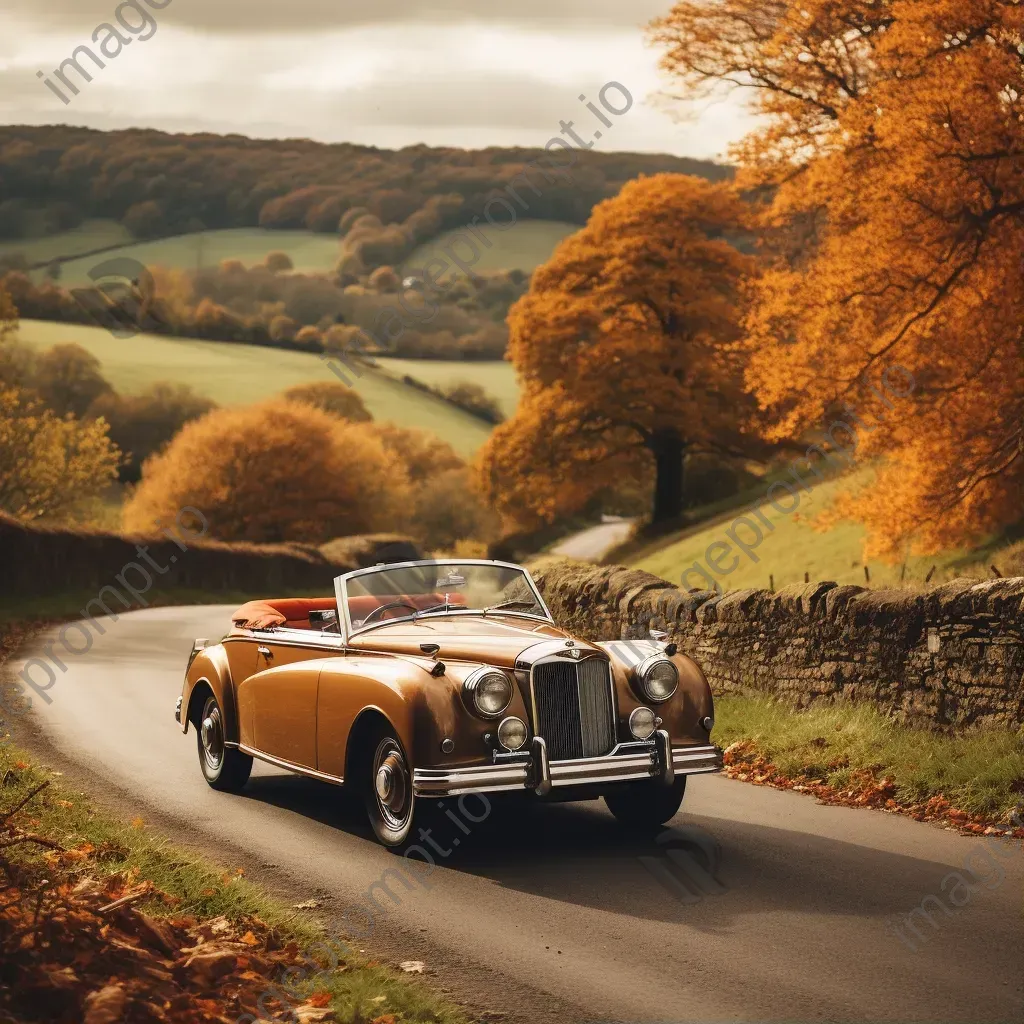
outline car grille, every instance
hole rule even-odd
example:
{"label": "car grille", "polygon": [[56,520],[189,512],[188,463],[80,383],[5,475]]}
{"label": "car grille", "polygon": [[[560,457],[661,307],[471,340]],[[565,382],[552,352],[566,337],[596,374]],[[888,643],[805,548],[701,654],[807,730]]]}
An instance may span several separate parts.
{"label": "car grille", "polygon": [[598,656],[578,662],[562,660],[541,663],[533,668],[533,683],[537,714],[536,733],[545,739],[551,761],[603,755],[611,750],[615,742],[614,716],[608,663]]}

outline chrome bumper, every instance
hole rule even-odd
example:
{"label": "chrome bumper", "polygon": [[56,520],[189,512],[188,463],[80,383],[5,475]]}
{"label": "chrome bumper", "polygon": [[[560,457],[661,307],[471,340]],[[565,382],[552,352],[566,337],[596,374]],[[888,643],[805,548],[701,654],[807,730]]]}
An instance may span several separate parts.
{"label": "chrome bumper", "polygon": [[672,747],[666,732],[660,730],[657,739],[644,743],[621,743],[609,755],[562,761],[550,761],[543,738],[535,737],[529,752],[513,755],[498,755],[493,764],[456,768],[415,768],[413,774],[414,790],[419,797],[457,796],[466,793],[534,790],[540,796],[555,788],[658,778],[670,784],[676,776],[716,772],[722,768],[721,751],[713,745],[683,746]]}

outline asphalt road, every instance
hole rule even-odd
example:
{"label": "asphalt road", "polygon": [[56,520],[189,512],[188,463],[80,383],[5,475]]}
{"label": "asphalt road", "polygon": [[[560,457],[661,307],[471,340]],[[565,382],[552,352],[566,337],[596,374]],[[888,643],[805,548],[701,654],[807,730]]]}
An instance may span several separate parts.
{"label": "asphalt road", "polygon": [[629,519],[610,518],[601,523],[572,535],[551,548],[553,554],[585,561],[599,562],[610,550],[628,539],[634,526],[634,521]]}
{"label": "asphalt road", "polygon": [[[1024,1021],[1024,857],[1002,840],[977,840],[880,812],[820,806],[809,798],[714,777],[695,778],[666,843],[623,833],[600,802],[510,809],[497,803],[482,823],[457,826],[441,815],[433,830],[438,866],[409,891],[395,881],[398,904],[379,891],[372,935],[357,944],[390,960],[423,959],[434,981],[479,1008],[505,1011],[511,1020],[734,1021]],[[30,716],[38,748],[109,802],[173,832],[177,840],[218,852],[225,866],[240,866],[291,896],[320,898],[329,917],[366,905],[365,893],[385,870],[405,863],[376,845],[336,788],[258,766],[243,796],[209,790],[199,772],[193,731],[183,738],[172,717],[192,637],[219,637],[226,627],[228,608],[153,609],[121,617],[83,656],[67,656],[45,706],[37,697]],[[917,915],[921,940],[914,951],[886,928],[932,895],[933,926]],[[690,833],[706,834],[721,846],[720,864],[709,864],[690,851],[668,855]],[[955,871],[976,884],[955,888]],[[983,855],[996,844],[1006,860]],[[466,803],[470,816],[481,816],[480,804]],[[964,875],[968,856],[978,873]]]}

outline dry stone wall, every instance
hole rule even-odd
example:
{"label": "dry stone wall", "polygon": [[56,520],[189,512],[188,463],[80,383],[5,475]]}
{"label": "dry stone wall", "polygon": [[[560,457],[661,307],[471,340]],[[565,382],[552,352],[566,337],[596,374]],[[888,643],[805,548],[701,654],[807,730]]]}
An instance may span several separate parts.
{"label": "dry stone wall", "polygon": [[535,572],[545,598],[559,624],[593,639],[645,638],[651,621],[667,629],[680,648],[700,663],[716,693],[762,692],[802,707],[816,700],[838,698],[870,702],[914,724],[945,728],[978,725],[1024,726],[1024,579],[957,580],[924,592],[868,590],[826,582],[790,586],[775,592],[747,590],[721,594],[709,591],[688,592],[650,574],[621,567],[550,561]]}

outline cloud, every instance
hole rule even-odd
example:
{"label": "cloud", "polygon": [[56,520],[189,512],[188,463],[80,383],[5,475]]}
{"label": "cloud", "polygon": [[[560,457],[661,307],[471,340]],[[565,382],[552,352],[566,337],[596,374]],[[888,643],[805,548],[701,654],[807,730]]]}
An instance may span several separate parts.
{"label": "cloud", "polygon": [[[167,6],[155,12],[159,23],[221,33],[295,32],[310,29],[340,29],[380,24],[427,21],[442,24],[470,22],[542,27],[573,26],[592,29],[604,27],[634,28],[667,11],[667,0],[521,0],[499,7],[484,0],[436,0],[427,6],[418,0],[301,0],[171,0],[159,0]],[[110,21],[118,0],[5,0],[5,13],[29,24],[67,31],[91,32],[98,23]]]}

